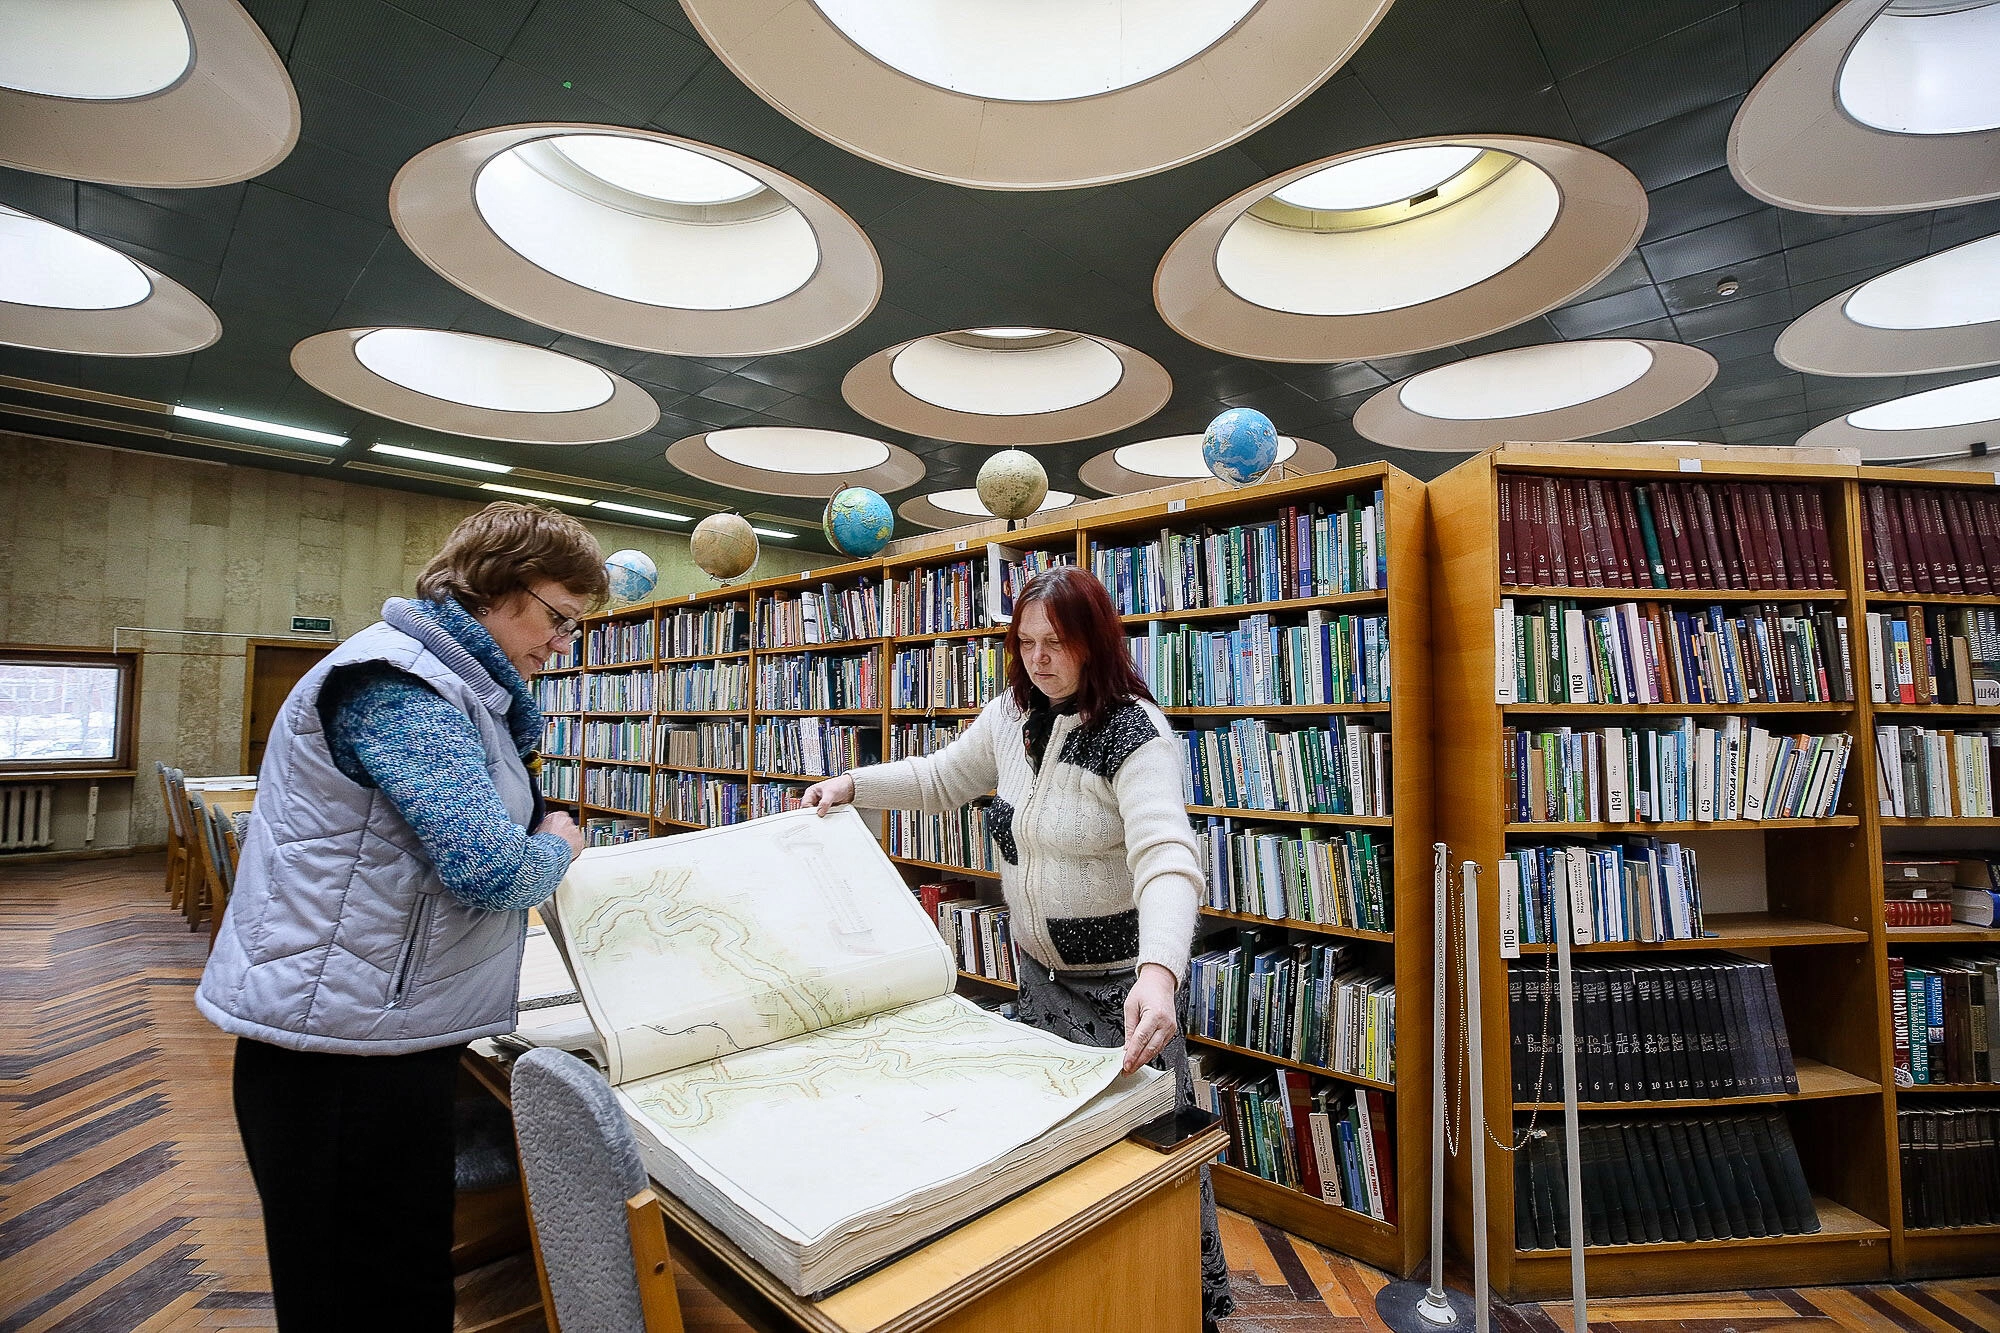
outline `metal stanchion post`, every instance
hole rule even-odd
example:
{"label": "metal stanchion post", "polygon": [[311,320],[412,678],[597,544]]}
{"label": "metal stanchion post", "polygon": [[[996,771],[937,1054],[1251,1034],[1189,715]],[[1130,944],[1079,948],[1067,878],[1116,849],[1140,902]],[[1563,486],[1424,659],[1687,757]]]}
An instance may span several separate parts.
{"label": "metal stanchion post", "polygon": [[1565,1156],[1569,1218],[1569,1239],[1574,1333],[1589,1333],[1588,1308],[1584,1267],[1586,1216],[1583,1208],[1582,1191],[1571,950],[1572,930],[1571,905],[1567,891],[1559,887],[1553,894],[1556,910],[1555,944],[1558,964],[1561,1055],[1564,1100]]}
{"label": "metal stanchion post", "polygon": [[1462,863],[1462,910],[1464,975],[1465,1031],[1463,1038],[1468,1057],[1466,1143],[1471,1154],[1471,1168],[1474,1290],[1473,1295],[1476,1333],[1490,1333],[1490,1285],[1486,1181],[1487,1133],[1483,1077],[1483,1032],[1477,892],[1478,864],[1469,860]]}

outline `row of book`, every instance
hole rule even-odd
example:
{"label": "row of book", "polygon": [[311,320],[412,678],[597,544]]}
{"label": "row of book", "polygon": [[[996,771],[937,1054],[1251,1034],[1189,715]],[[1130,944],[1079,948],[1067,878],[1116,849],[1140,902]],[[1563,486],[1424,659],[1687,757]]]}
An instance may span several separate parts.
{"label": "row of book", "polygon": [[1976,1084],[2000,1084],[2000,1067],[1994,1059],[2000,1052],[2000,950],[1987,950],[1916,960],[1895,956],[1888,958],[1896,1082],[1902,1086]]}
{"label": "row of book", "polygon": [[640,619],[597,622],[588,626],[583,636],[584,660],[587,666],[620,665],[650,661],[654,658],[655,636],[655,622],[650,615]]}
{"label": "row of book", "polygon": [[[1789,1125],[1782,1113],[1768,1112],[1725,1116],[1594,1120],[1581,1124],[1578,1143],[1584,1209],[1583,1234],[1586,1246],[1599,1246],[1815,1234],[1822,1228]],[[1559,1122],[1537,1132],[1515,1155],[1515,1242],[1523,1250],[1568,1248],[1571,1234],[1564,1131]]]}
{"label": "row of book", "polygon": [[583,778],[583,800],[585,804],[606,809],[644,815],[652,810],[652,775],[649,769],[617,766],[607,767],[586,766]]}
{"label": "row of book", "polygon": [[1903,1203],[1903,1221],[1905,1228],[1958,1228],[2000,1223],[2000,1107],[1990,1103],[1949,1103],[1899,1106],[1897,1117]]}
{"label": "row of book", "polygon": [[1395,987],[1390,978],[1355,967],[1350,945],[1308,942],[1289,944],[1264,932],[1244,930],[1231,932],[1232,945],[1198,952],[1189,963],[1189,1031],[1196,1035],[1303,1064],[1387,1083],[1395,1079]]}
{"label": "row of book", "polygon": [[901,709],[982,707],[1007,686],[1002,641],[996,637],[960,640],[940,640],[931,645],[899,648],[891,666],[891,707]]}
{"label": "row of book", "polygon": [[1885,924],[1907,926],[1959,924],[1988,929],[2000,926],[2000,858],[1992,854],[1945,854],[1941,856],[1892,858],[1884,862],[1884,907],[1892,913]]}
{"label": "row of book", "polygon": [[1240,719],[1224,727],[1175,732],[1184,749],[1184,797],[1189,806],[1372,817],[1389,815],[1393,782],[1389,730],[1334,715],[1329,726],[1282,729],[1256,719]]}
{"label": "row of book", "polygon": [[652,760],[652,725],[648,719],[634,717],[615,720],[592,720],[584,722],[582,728],[584,758],[596,760],[606,760],[630,764],[649,764]]}
{"label": "row of book", "polygon": [[610,846],[647,839],[650,835],[650,823],[649,819],[623,816],[591,816],[584,821],[582,829],[587,847]]}
{"label": "row of book", "polygon": [[664,772],[659,775],[657,816],[668,821],[710,827],[732,824],[748,819],[749,784],[741,780],[702,774]]}
{"label": "row of book", "polygon": [[1156,540],[1127,547],[1090,542],[1089,567],[1105,585],[1121,615],[1147,614],[1317,597],[1386,588],[1386,510],[1380,490],[1371,497],[1348,495],[1339,507],[1288,505],[1270,522],[1180,533],[1163,528]]}
{"label": "row of book", "polygon": [[554,672],[574,669],[581,663],[577,643],[573,640],[567,647],[550,655],[543,668],[544,672]]}
{"label": "row of book", "polygon": [[1194,828],[1207,879],[1207,906],[1217,910],[1284,920],[1385,932],[1393,929],[1393,879],[1388,838],[1378,840],[1372,832],[1351,830],[1327,835],[1309,826],[1283,831],[1267,827],[1241,828],[1230,818],[1209,816]]}
{"label": "row of book", "polygon": [[1161,707],[1324,705],[1390,702],[1389,640],[1386,615],[1331,615],[1315,608],[1300,625],[1275,625],[1268,612],[1247,617],[1233,630],[1205,630],[1188,625],[1171,630],[1158,621],[1149,622],[1142,633],[1127,634],[1128,654]]}
{"label": "row of book", "polygon": [[1076,567],[1074,552],[1028,548],[1018,549],[988,542],[989,578],[988,597],[997,599],[997,606],[991,608],[988,618],[996,622],[1010,621],[1017,599],[1028,583],[1040,574],[1056,567]]}
{"label": "row of book", "polygon": [[1872,700],[1876,702],[1987,707],[2000,706],[2000,610],[1981,608],[1927,608],[1915,606],[1866,614]]}
{"label": "row of book", "polygon": [[1571,944],[1650,942],[1702,938],[1704,927],[1698,855],[1693,847],[1646,837],[1631,837],[1594,844],[1524,845],[1509,848],[1497,864],[1500,943],[1503,957],[1517,957],[1521,946],[1555,944],[1557,930],[1556,895],[1567,894]]}
{"label": "row of book", "polygon": [[577,675],[551,675],[543,672],[532,680],[533,697],[539,710],[546,714],[577,713],[583,711],[583,678]]}
{"label": "row of book", "polygon": [[755,660],[755,706],[762,711],[816,709],[837,710],[881,708],[881,667],[878,653],[850,653],[761,657]]}
{"label": "row of book", "polygon": [[1386,1095],[1377,1089],[1353,1088],[1314,1079],[1302,1072],[1283,1069],[1253,1073],[1222,1066],[1227,1057],[1203,1051],[1190,1054],[1195,1102],[1220,1117],[1230,1136],[1229,1165],[1325,1202],[1394,1225],[1396,1221],[1395,1163]]}
{"label": "row of book", "polygon": [[579,718],[573,715],[565,716],[545,716],[540,753],[545,757],[580,757],[582,753],[581,727]]}
{"label": "row of book", "polygon": [[698,607],[684,607],[662,615],[660,639],[661,657],[665,659],[709,656],[745,651],[749,641],[749,612],[743,603],[731,602]]}
{"label": "row of book", "polygon": [[1497,702],[1643,704],[1669,703],[1850,702],[1855,696],[1846,614],[1792,602],[1682,610],[1652,602],[1630,602],[1587,608],[1572,600],[1516,602],[1508,597],[1495,614]]}
{"label": "row of book", "polygon": [[655,673],[651,670],[602,673],[587,673],[581,677],[583,684],[583,710],[594,712],[652,712],[655,706]]}
{"label": "row of book", "polygon": [[1861,487],[1864,574],[1868,591],[1985,595],[2000,591],[2000,496],[1944,487],[1899,487],[1870,483]]}
{"label": "row of book", "polygon": [[758,772],[770,774],[794,774],[818,777],[833,776],[859,767],[880,762],[881,738],[880,727],[845,724],[816,716],[759,721],[756,726],[754,753]]}
{"label": "row of book", "polygon": [[1501,578],[1507,586],[1775,590],[1833,589],[1838,586],[1827,536],[1826,502],[1818,486],[1782,484],[1501,475],[1498,496]]}
{"label": "row of book", "polygon": [[959,737],[972,724],[973,718],[938,721],[894,722],[889,726],[887,741],[887,756],[890,761],[933,753]]}
{"label": "row of book", "polygon": [[538,765],[538,779],[542,793],[549,802],[574,805],[579,801],[581,792],[581,765],[573,760],[557,758],[543,758]]}
{"label": "row of book", "polygon": [[801,808],[804,786],[772,781],[759,781],[752,784],[749,797],[749,812],[752,819]]}
{"label": "row of book", "polygon": [[1995,787],[2000,784],[2000,727],[1943,729],[1914,726],[1877,725],[1876,732],[1879,814],[1892,817],[1987,818],[1995,816]]}
{"label": "row of book", "polygon": [[[1580,1102],[1694,1100],[1798,1093],[1799,1083],[1772,965],[1730,953],[1682,955],[1670,963],[1579,961],[1573,969],[1574,1052]],[[1558,983],[1553,967],[1516,961],[1508,966],[1508,985],[1514,1098],[1521,1103],[1559,1103],[1563,1098]]]}
{"label": "row of book", "polygon": [[883,632],[880,588],[865,574],[852,587],[840,588],[831,583],[822,583],[818,590],[803,590],[796,593],[776,592],[759,598],[756,603],[754,643],[759,650],[793,648],[879,638]]}
{"label": "row of book", "polygon": [[997,872],[999,863],[985,803],[979,802],[939,815],[901,809],[885,812],[887,851],[893,856],[990,873]]}
{"label": "row of book", "polygon": [[660,764],[672,766],[744,770],[749,767],[748,726],[738,719],[698,723],[663,721],[659,723],[657,751]]}
{"label": "row of book", "polygon": [[1780,733],[1732,715],[1707,726],[1691,717],[1646,726],[1535,730],[1503,727],[1504,801],[1511,820],[1518,822],[1645,822],[1829,818],[1837,808],[1853,741],[1847,734]]}
{"label": "row of book", "polygon": [[1018,960],[1012,939],[1009,910],[1003,905],[960,900],[947,900],[940,903],[936,917],[942,937],[955,956],[959,970],[1008,984],[1018,984]]}
{"label": "row of book", "polygon": [[746,709],[750,696],[750,671],[747,661],[711,661],[698,663],[666,666],[659,670],[658,692],[665,710],[676,712],[716,711],[736,711]]}
{"label": "row of book", "polygon": [[940,566],[915,568],[895,583],[890,603],[887,633],[894,635],[941,633],[991,627],[994,623],[988,589],[990,560],[968,558]]}

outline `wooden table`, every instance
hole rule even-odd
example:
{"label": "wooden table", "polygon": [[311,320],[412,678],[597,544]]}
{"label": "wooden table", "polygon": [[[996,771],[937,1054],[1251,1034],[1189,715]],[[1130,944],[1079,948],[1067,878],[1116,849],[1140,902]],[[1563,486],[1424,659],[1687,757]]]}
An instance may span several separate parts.
{"label": "wooden table", "polygon": [[[693,1210],[656,1187],[675,1257],[748,1323],[769,1333],[1077,1333],[1198,1333],[1201,1316],[1198,1168],[1227,1147],[1226,1133],[1218,1127],[1163,1153],[1126,1141],[1111,1146],[819,1302],[799,1298]],[[510,1099],[505,1065],[471,1052],[466,1067],[505,1104]]]}
{"label": "wooden table", "polygon": [[256,795],[256,790],[233,789],[229,790],[194,792],[205,804],[233,818],[235,814],[247,812],[252,808]]}

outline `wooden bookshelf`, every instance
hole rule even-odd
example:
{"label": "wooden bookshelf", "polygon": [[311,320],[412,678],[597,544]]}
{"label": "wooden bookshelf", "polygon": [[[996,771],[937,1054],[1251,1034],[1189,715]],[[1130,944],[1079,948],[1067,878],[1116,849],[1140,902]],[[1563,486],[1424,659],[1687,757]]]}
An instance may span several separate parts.
{"label": "wooden bookshelf", "polygon": [[[1771,963],[1799,1072],[1800,1093],[1776,1097],[1602,1103],[1586,1106],[1586,1118],[1769,1109],[1787,1120],[1820,1212],[1821,1230],[1813,1235],[1588,1247],[1590,1290],[1607,1295],[1878,1280],[1889,1276],[1896,1211],[1893,1105],[1882,1022],[1887,977],[1880,964],[1879,860],[1873,839],[1873,798],[1865,780],[1874,756],[1860,664],[1856,664],[1855,703],[1632,706],[1496,702],[1495,616],[1503,599],[1569,599],[1591,606],[1650,601],[1700,606],[1794,601],[1847,616],[1851,642],[1860,647],[1861,581],[1852,467],[1831,463],[1781,463],[1602,446],[1504,446],[1463,463],[1430,483],[1433,598],[1433,669],[1439,725],[1434,757],[1438,837],[1450,844],[1455,889],[1463,860],[1480,865],[1479,939],[1486,1120],[1502,1141],[1538,1107],[1513,1101],[1507,965],[1499,953],[1498,861],[1510,846],[1620,833],[1699,840],[1708,937],[1651,944],[1607,943],[1579,947],[1578,953],[1661,958],[1683,950],[1737,950]],[[1715,481],[1802,484],[1820,493],[1838,588],[1798,591],[1502,586],[1500,482],[1521,475],[1645,482]],[[1579,727],[1578,717],[1716,716],[1796,715],[1813,732],[1847,731],[1854,743],[1837,810],[1831,818],[1611,823],[1515,822],[1504,808],[1503,730],[1519,719],[1547,718]],[[1496,1294],[1513,1301],[1555,1297],[1568,1289],[1568,1251],[1516,1248],[1513,1156],[1487,1143],[1488,1235]],[[1460,1157],[1447,1174],[1448,1232],[1462,1254],[1470,1250],[1470,1157]],[[1728,900],[1716,900],[1716,863],[1731,865]],[[1447,1001],[1457,1051],[1457,998]],[[1546,955],[1549,946],[1523,945],[1522,956]]]}

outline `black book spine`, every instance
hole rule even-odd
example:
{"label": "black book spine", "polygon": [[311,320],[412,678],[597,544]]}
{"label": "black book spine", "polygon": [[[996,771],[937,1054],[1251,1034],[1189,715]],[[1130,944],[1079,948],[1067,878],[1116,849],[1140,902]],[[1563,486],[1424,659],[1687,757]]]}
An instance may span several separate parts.
{"label": "black book spine", "polygon": [[1799,1089],[1796,1067],[1776,980],[1775,968],[1765,965],[1760,971],[1770,1023],[1769,1031],[1773,1039],[1777,1086],[1774,1090],[1796,1095]]}
{"label": "black book spine", "polygon": [[1706,964],[1690,964],[1684,968],[1699,1048],[1698,1056],[1701,1079],[1697,1094],[1704,1097],[1726,1096],[1731,1084],[1722,1041],[1718,1034],[1719,1016],[1718,992],[1713,967]]}
{"label": "black book spine", "polygon": [[1613,1064],[1617,1079],[1615,1098],[1628,1101],[1641,1099],[1639,1063],[1639,1037],[1634,1016],[1632,969],[1628,966],[1615,966],[1607,969],[1613,1028]]}
{"label": "black book spine", "polygon": [[1675,1076],[1674,1097],[1686,1099],[1699,1095],[1694,1090],[1695,1077],[1693,1032],[1685,969],[1677,966],[1669,966],[1661,968],[1664,1006],[1669,1019],[1669,1057]]}
{"label": "black book spine", "polygon": [[1583,1078],[1579,1091],[1579,1100],[1598,1102],[1612,1100],[1615,1074],[1610,1056],[1611,1027],[1606,1000],[1606,979],[1603,971],[1595,967],[1577,969],[1575,979],[1580,1000],[1580,1019],[1584,1047],[1581,1069]]}
{"label": "black book spine", "polygon": [[1526,1051],[1527,1039],[1526,1007],[1523,1000],[1524,979],[1522,967],[1516,964],[1508,967],[1508,983],[1513,1091],[1514,1099],[1518,1102],[1530,1100],[1528,1084],[1534,1074],[1533,1065]]}
{"label": "black book spine", "polygon": [[1644,1078],[1643,1100],[1661,1100],[1667,1097],[1663,1075],[1664,1063],[1661,1050],[1662,1027],[1659,1013],[1657,976],[1650,968],[1634,967],[1635,996],[1641,1046],[1641,1067]]}
{"label": "black book spine", "polygon": [[1783,1234],[1800,1234],[1807,1220],[1799,1211],[1799,1202],[1785,1186],[1786,1173],[1766,1116],[1758,1115],[1746,1118],[1744,1128],[1755,1145],[1757,1157],[1770,1188],[1772,1200]]}
{"label": "black book spine", "polygon": [[1785,1176],[1784,1188],[1789,1191],[1798,1214],[1805,1222],[1799,1234],[1818,1234],[1821,1226],[1813,1200],[1788,1123],[1781,1113],[1767,1113],[1764,1117],[1777,1151],[1777,1157]]}
{"label": "black book spine", "polygon": [[1743,998],[1743,979],[1736,958],[1727,958],[1715,965],[1720,1002],[1719,1014],[1728,1029],[1731,1059],[1732,1096],[1752,1095],[1759,1090],[1755,1071],[1755,1054]]}
{"label": "black book spine", "polygon": [[1631,1177],[1640,1239],[1655,1243],[1666,1240],[1660,1199],[1654,1188],[1651,1157],[1645,1149],[1642,1139],[1643,1126],[1623,1124],[1618,1127],[1622,1158]]}
{"label": "black book spine", "polygon": [[1698,1129],[1685,1120],[1663,1122],[1672,1141],[1677,1165],[1686,1184],[1697,1237],[1703,1240],[1723,1238],[1728,1235],[1727,1219],[1720,1205],[1720,1197],[1708,1164]]}
{"label": "black book spine", "polygon": [[1645,1126],[1645,1137],[1650,1140],[1652,1151],[1649,1157],[1659,1176],[1665,1209],[1672,1223],[1668,1240],[1691,1241],[1701,1238],[1697,1234],[1694,1212],[1690,1202],[1690,1186],[1683,1173],[1680,1153],[1676,1148],[1669,1126],[1659,1121]]}
{"label": "black book spine", "polygon": [[1744,1196],[1746,1213],[1755,1233],[1761,1235],[1783,1234],[1784,1230],[1776,1205],[1775,1194],[1763,1168],[1761,1156],[1744,1120],[1736,1117],[1727,1117],[1718,1121],[1718,1128],[1730,1153],[1732,1165]]}
{"label": "black book spine", "polygon": [[1534,1159],[1530,1146],[1525,1145],[1513,1154],[1515,1247],[1518,1251],[1542,1248],[1542,1243],[1537,1233],[1535,1217],[1533,1165]]}
{"label": "black book spine", "polygon": [[1587,1123],[1579,1126],[1581,1148],[1579,1157],[1583,1181],[1583,1195],[1586,1221],[1583,1230],[1586,1245],[1601,1245],[1612,1243],[1611,1217],[1612,1203],[1602,1126]]}
{"label": "black book spine", "polygon": [[1729,1153],[1715,1119],[1705,1119],[1691,1126],[1691,1135],[1699,1137],[1714,1183],[1716,1198],[1727,1221],[1730,1235],[1736,1238],[1746,1238],[1755,1235],[1735,1173],[1732,1169]]}

